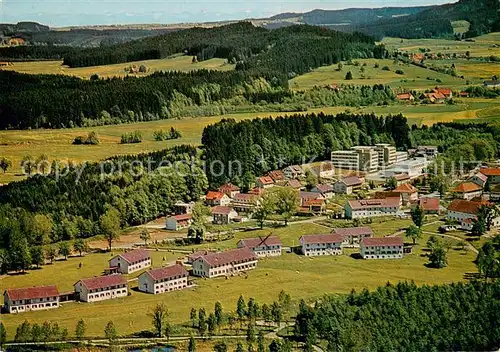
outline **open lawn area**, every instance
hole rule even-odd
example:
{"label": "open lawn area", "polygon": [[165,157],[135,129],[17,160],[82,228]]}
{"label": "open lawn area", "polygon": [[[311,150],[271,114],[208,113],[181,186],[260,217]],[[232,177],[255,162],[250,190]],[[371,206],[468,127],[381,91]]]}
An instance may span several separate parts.
{"label": "open lawn area", "polygon": [[[168,306],[172,323],[188,322],[190,308],[204,308],[211,311],[216,301],[220,301],[226,311],[235,309],[237,299],[242,293],[246,299],[253,297],[261,303],[274,301],[282,289],[288,292],[294,300],[302,298],[308,299],[320,297],[326,293],[347,293],[354,289],[359,290],[363,288],[373,289],[388,282],[395,283],[399,281],[412,280],[417,284],[431,284],[448,283],[463,280],[465,273],[475,272],[474,254],[452,249],[448,256],[449,266],[441,270],[426,268],[427,257],[422,256],[422,249],[419,245],[413,253],[400,260],[387,260],[371,261],[356,259],[350,256],[308,258],[294,254],[285,254],[278,258],[260,260],[257,269],[239,277],[210,279],[196,279],[196,288],[156,296],[139,292],[133,289],[129,297],[97,303],[65,303],[60,309],[1,316],[11,338],[15,334],[15,327],[25,320],[39,323],[48,320],[68,328],[70,335],[73,335],[77,320],[83,318],[87,324],[87,335],[92,336],[102,336],[104,327],[109,320],[113,320],[120,335],[128,334],[146,329],[151,329],[151,319],[147,314],[156,303],[163,302]],[[18,281],[18,277],[7,277],[2,280],[2,288],[18,287],[24,285],[33,285],[59,283],[61,290],[68,289],[78,277],[70,272],[67,263],[59,262],[52,266],[28,273],[26,281]],[[95,264],[94,274],[97,275],[109,256],[104,253],[103,257],[94,254],[88,256],[87,261],[97,257],[101,264]],[[419,243],[425,244],[429,236],[424,236]],[[72,260],[71,266],[77,267],[78,260]],[[299,232],[293,235],[298,238]]]}
{"label": "open lawn area", "polygon": [[192,56],[176,55],[176,56],[164,59],[140,61],[116,64],[100,66],[71,68],[62,64],[62,61],[43,61],[21,62],[14,62],[10,65],[1,69],[11,70],[23,73],[36,74],[62,74],[76,76],[86,79],[90,78],[91,75],[96,74],[103,78],[112,77],[123,77],[129,74],[125,69],[132,66],[138,66],[145,65],[149,72],[142,74],[137,74],[137,76],[141,76],[153,73],[159,71],[169,71],[173,70],[180,71],[189,71],[201,69],[222,70],[232,70],[235,66],[226,63],[224,59],[212,59],[196,63],[192,63]]}

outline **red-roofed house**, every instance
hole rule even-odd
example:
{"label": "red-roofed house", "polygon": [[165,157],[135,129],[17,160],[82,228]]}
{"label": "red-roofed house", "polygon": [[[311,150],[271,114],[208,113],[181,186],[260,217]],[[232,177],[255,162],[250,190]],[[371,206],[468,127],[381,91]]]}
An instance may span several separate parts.
{"label": "red-roofed house", "polygon": [[311,167],[311,170],[313,174],[320,178],[331,178],[335,176],[335,170],[333,164],[330,162],[321,162],[320,164],[315,166]]}
{"label": "red-roofed house", "polygon": [[363,218],[383,216],[396,216],[398,211],[399,211],[402,203],[400,197],[387,197],[389,198],[381,199],[355,200],[347,201],[344,208],[345,212],[345,216],[350,219]]}
{"label": "red-roofed house", "polygon": [[324,234],[322,235],[305,235],[300,237],[300,241],[302,248],[302,253],[306,256],[313,256],[336,255],[342,255],[342,250],[343,236],[335,234]]}
{"label": "red-roofed house", "polygon": [[277,183],[283,181],[284,181],[285,177],[282,171],[280,170],[273,170],[275,171],[271,171],[266,175],[272,178],[275,183]]}
{"label": "red-roofed house", "polygon": [[109,268],[117,268],[117,271],[123,274],[129,274],[143,269],[152,266],[152,261],[151,256],[149,251],[144,249],[135,249],[116,256],[109,260]]}
{"label": "red-roofed house", "polygon": [[12,289],[5,290],[4,295],[4,310],[9,313],[18,313],[37,310],[59,308],[59,293],[56,286],[42,286],[40,287],[36,287]]}
{"label": "red-roofed house", "polygon": [[234,219],[238,217],[238,213],[232,208],[227,206],[217,206],[212,209],[213,221],[213,223],[216,224],[223,225],[228,224]]}
{"label": "red-roofed house", "polygon": [[479,171],[479,172],[487,177],[490,184],[491,185],[500,183],[500,168],[481,168]]}
{"label": "red-roofed house", "polygon": [[366,238],[362,239],[360,245],[360,249],[361,255],[363,259],[398,259],[403,258],[404,244],[404,240],[400,237],[389,237],[377,238],[374,237],[370,238]]}
{"label": "red-roofed house", "polygon": [[227,195],[221,192],[215,191],[209,191],[206,196],[206,201],[207,205],[212,206],[226,206],[230,204],[231,200]]}
{"label": "red-roofed house", "polygon": [[256,256],[260,258],[267,257],[280,256],[282,251],[282,244],[280,238],[277,236],[269,236],[265,237],[253,238],[248,238],[240,240],[237,244],[237,248],[248,248],[252,250]]}
{"label": "red-roofed house", "polygon": [[296,165],[292,165],[285,168],[283,171],[284,174],[287,179],[296,179],[305,176],[305,173],[301,166]]}
{"label": "red-roofed house", "polygon": [[440,199],[438,198],[420,198],[416,203],[416,205],[420,206],[424,209],[424,213],[427,214],[438,214],[440,211]]}
{"label": "red-roofed house", "polygon": [[441,104],[445,102],[446,98],[446,96],[440,93],[433,92],[431,93],[425,93],[424,96],[432,103]]}
{"label": "red-roofed house", "polygon": [[274,181],[271,177],[267,176],[265,176],[257,178],[256,183],[257,187],[265,189],[270,188],[274,186]]}
{"label": "red-roofed house", "polygon": [[302,203],[302,208],[306,208],[309,212],[316,213],[323,213],[326,209],[326,200],[324,199],[312,199],[310,200],[306,200],[306,201]]}
{"label": "red-roofed house", "polygon": [[120,274],[114,274],[110,275],[79,280],[78,282],[74,284],[75,296],[78,300],[85,302],[93,302],[117,298],[128,296],[128,289],[127,280]]}
{"label": "red-roofed house", "polygon": [[334,189],[335,193],[344,194],[352,194],[354,190],[361,188],[364,182],[364,179],[356,176],[350,176],[352,177],[347,177],[342,179],[338,181],[334,184]]}
{"label": "red-roofed house", "polygon": [[446,97],[444,98],[450,99],[453,97],[453,93],[451,89],[443,88],[439,88],[437,87],[432,91],[437,94],[441,94]]}
{"label": "red-roofed house", "polygon": [[166,229],[173,231],[178,231],[182,229],[186,228],[190,226],[192,222],[192,215],[190,214],[182,214],[180,215],[172,216],[167,218],[166,223]]}
{"label": "red-roofed house", "polygon": [[252,194],[243,193],[239,193],[234,196],[233,201],[231,205],[235,211],[240,212],[251,212],[255,207],[255,206],[259,204],[259,196]]}
{"label": "red-roofed house", "polygon": [[305,188],[299,180],[295,179],[291,179],[287,181],[286,180],[285,187],[287,187],[292,188],[298,190],[300,190],[305,189]]}
{"label": "red-roofed house", "polygon": [[240,188],[230,183],[227,183],[219,187],[218,191],[225,194],[229,197],[232,198],[237,194],[240,192]]}
{"label": "red-roofed house", "polygon": [[411,178],[408,173],[404,173],[400,174],[395,174],[392,176],[396,181],[398,186],[405,184],[410,183],[411,179]]}
{"label": "red-roofed house", "polygon": [[196,276],[211,278],[221,276],[231,276],[235,274],[253,269],[257,267],[258,258],[251,249],[244,247],[246,248],[240,248],[217,253],[210,253],[201,256],[196,259],[193,264],[193,274]]}
{"label": "red-roofed house", "polygon": [[412,93],[401,93],[396,95],[397,99],[397,100],[410,102],[415,100],[415,99]]}
{"label": "red-roofed house", "polygon": [[179,264],[171,266],[153,269],[142,273],[138,278],[139,285],[138,287],[140,291],[155,294],[159,294],[171,291],[185,289],[188,285],[188,278],[189,274],[183,266]]}
{"label": "red-roofed house", "polygon": [[372,237],[374,233],[370,227],[355,227],[353,228],[337,228],[333,229],[332,233],[339,235],[343,237],[343,246],[357,246],[363,238]]}
{"label": "red-roofed house", "polygon": [[324,197],[328,199],[333,197],[335,194],[334,188],[333,185],[327,184],[316,184],[311,190],[311,192],[318,193],[322,194]]}
{"label": "red-roofed house", "polygon": [[408,183],[399,186],[395,189],[392,192],[400,194],[403,206],[418,199],[418,192],[416,188],[412,185]]}
{"label": "red-roofed house", "polygon": [[467,200],[471,200],[478,197],[481,197],[483,191],[482,187],[472,182],[464,182],[455,187],[452,191],[452,192],[456,194],[461,198]]}
{"label": "red-roofed house", "polygon": [[[472,201],[456,199],[448,206],[448,210],[447,219],[449,220],[458,222],[463,229],[470,230],[472,226],[472,221],[476,220],[481,206],[486,205],[491,205],[493,204],[486,201]],[[500,216],[492,220],[492,226],[496,227],[500,226]]]}

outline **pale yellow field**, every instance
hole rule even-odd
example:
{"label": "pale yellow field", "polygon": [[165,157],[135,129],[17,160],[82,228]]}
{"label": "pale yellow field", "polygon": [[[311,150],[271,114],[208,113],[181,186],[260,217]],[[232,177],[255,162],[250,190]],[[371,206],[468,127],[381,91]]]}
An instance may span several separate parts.
{"label": "pale yellow field", "polygon": [[[98,66],[77,68],[72,68],[62,65],[62,61],[45,61],[23,62],[14,62],[10,65],[1,69],[12,70],[24,73],[35,74],[63,74],[77,76],[83,78],[90,78],[91,75],[97,74],[101,77],[122,77],[128,75],[125,69],[136,64],[136,66],[145,65],[148,69],[148,75],[157,71],[167,71],[171,70],[186,71],[190,71],[199,69],[230,70],[234,69],[234,65],[227,64],[224,59],[213,59],[196,63],[192,63],[192,56],[176,56],[170,58],[155,60],[148,60],[102,66]],[[137,74],[139,76],[146,74]]]}

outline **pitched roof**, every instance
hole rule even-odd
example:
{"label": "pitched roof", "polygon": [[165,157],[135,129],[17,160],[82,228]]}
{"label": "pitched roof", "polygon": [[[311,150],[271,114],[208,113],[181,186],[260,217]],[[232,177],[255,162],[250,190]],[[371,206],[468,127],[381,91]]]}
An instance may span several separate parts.
{"label": "pitched roof", "polygon": [[219,187],[218,191],[222,193],[237,191],[241,190],[240,189],[239,187],[234,185],[230,183],[228,183]]}
{"label": "pitched roof", "polygon": [[260,196],[264,193],[264,189],[262,188],[256,187],[254,188],[247,193],[251,194]]}
{"label": "pitched roof", "polygon": [[114,274],[110,275],[98,277],[82,279],[77,282],[80,282],[90,290],[102,288],[108,288],[108,287],[127,284],[126,279],[120,274]]}
{"label": "pitched roof", "polygon": [[193,262],[200,257],[206,255],[211,252],[205,250],[201,250],[203,251],[199,251],[195,252],[188,256],[188,262]]}
{"label": "pitched roof", "polygon": [[206,196],[206,199],[209,200],[219,200],[223,198],[225,194],[220,192],[214,191],[209,191]]}
{"label": "pitched roof", "polygon": [[317,189],[322,193],[333,192],[333,186],[329,184],[319,184],[314,187]]}
{"label": "pitched roof", "polygon": [[326,172],[333,171],[334,169],[334,167],[332,163],[330,162],[323,162],[318,165],[311,167],[311,171],[317,176],[320,176],[322,172]]}
{"label": "pitched roof", "polygon": [[489,177],[480,172],[479,172],[475,175],[474,176],[478,178],[484,182],[487,182],[488,178]]}
{"label": "pitched roof", "polygon": [[398,197],[387,197],[389,198],[381,199],[356,200],[347,201],[352,209],[378,208],[385,207],[398,207],[401,203],[401,199]]}
{"label": "pitched roof", "polygon": [[281,245],[282,243],[279,237],[277,236],[268,236],[270,237],[249,238],[242,239],[238,242],[240,243],[245,247],[252,248],[250,249],[262,246],[270,246]]}
{"label": "pitched roof", "polygon": [[256,199],[256,195],[255,194],[241,193],[237,193],[233,198],[233,200],[237,202],[238,201],[250,201]]}
{"label": "pitched roof", "polygon": [[176,264],[176,265],[169,266],[150,270],[144,273],[148,275],[155,281],[166,279],[168,279],[180,276],[185,276],[189,275],[185,268],[181,265],[180,264]]}
{"label": "pitched roof", "polygon": [[292,179],[287,181],[286,186],[289,187],[296,189],[299,189],[303,187],[303,186],[300,181],[299,181],[295,179]]}
{"label": "pitched roof", "polygon": [[150,252],[147,250],[139,248],[140,249],[137,249],[120,254],[110,259],[110,261],[117,257],[121,257],[122,258],[129,263],[132,263],[144,260],[151,258]]}
{"label": "pitched roof", "polygon": [[440,199],[438,198],[422,198],[418,200],[417,204],[423,207],[424,210],[429,211],[439,211],[440,207]]}
{"label": "pitched roof", "polygon": [[482,168],[478,171],[484,175],[489,177],[490,176],[500,176],[500,168]]}
{"label": "pitched roof", "polygon": [[437,87],[433,90],[437,93],[440,93],[444,95],[448,95],[452,94],[452,90],[451,89],[443,88],[437,88]]}
{"label": "pitched roof", "polygon": [[300,238],[300,241],[306,244],[312,244],[331,243],[342,243],[344,239],[342,235],[334,234],[323,234],[321,235],[305,235]]}
{"label": "pitched roof", "polygon": [[271,177],[267,176],[263,176],[259,178],[258,177],[259,182],[264,185],[274,184],[274,180]]}
{"label": "pitched roof", "polygon": [[311,200],[306,200],[303,205],[306,207],[315,206],[324,206],[326,202],[324,199],[309,199]]}
{"label": "pitched roof", "polygon": [[217,206],[213,208],[212,209],[212,214],[218,214],[229,215],[233,210],[233,208],[225,206]]}
{"label": "pitched roof", "polygon": [[394,179],[396,179],[396,181],[401,181],[410,179],[410,178],[409,174],[405,173],[401,173],[403,174],[397,174],[393,175]]}
{"label": "pitched roof", "polygon": [[362,179],[357,176],[349,176],[351,177],[347,177],[340,180],[340,182],[343,182],[346,186],[350,187],[362,185],[363,183],[363,179]]}
{"label": "pitched roof", "polygon": [[269,171],[268,176],[270,177],[275,181],[283,180],[284,179],[284,175],[282,171],[280,170]]}
{"label": "pitched roof", "polygon": [[410,184],[403,184],[399,186],[392,192],[403,193],[416,193],[417,191],[417,189],[413,186]]}
{"label": "pitched roof", "polygon": [[461,193],[467,193],[481,191],[482,189],[480,186],[472,182],[464,182],[455,187],[452,191],[452,192]]}
{"label": "pitched roof", "polygon": [[211,266],[217,266],[250,261],[257,260],[257,258],[252,250],[246,247],[242,248],[234,249],[223,252],[215,253],[209,253],[205,255],[200,256],[197,260],[201,259]]}
{"label": "pitched roof", "polygon": [[169,218],[172,218],[178,221],[189,220],[193,217],[192,216],[191,214],[179,214],[181,215],[176,215]]}
{"label": "pitched roof", "polygon": [[479,208],[483,205],[490,205],[491,203],[484,201],[479,202],[475,201],[469,201],[460,199],[456,199],[452,201],[448,207],[448,211],[452,211],[465,213],[470,214],[477,215]]}
{"label": "pitched roof", "polygon": [[5,291],[8,297],[12,300],[16,300],[37,299],[42,298],[60,296],[56,286],[52,285],[50,286],[44,286],[24,288],[13,289],[9,289]]}
{"label": "pitched roof", "polygon": [[283,170],[289,170],[296,173],[302,173],[305,171],[298,165],[292,165],[287,167]]}
{"label": "pitched roof", "polygon": [[366,246],[403,246],[404,242],[402,238],[400,237],[366,237],[361,240],[362,244]]}
{"label": "pitched roof", "polygon": [[412,98],[414,96],[410,93],[400,93],[402,94],[397,94],[397,99],[403,100],[407,100]]}
{"label": "pitched roof", "polygon": [[353,228],[337,228],[333,229],[332,233],[343,236],[354,236],[367,235],[372,236],[373,232],[371,228],[369,227],[355,227]]}
{"label": "pitched roof", "polygon": [[299,196],[301,200],[310,200],[322,198],[321,194],[316,192],[310,192],[300,191]]}

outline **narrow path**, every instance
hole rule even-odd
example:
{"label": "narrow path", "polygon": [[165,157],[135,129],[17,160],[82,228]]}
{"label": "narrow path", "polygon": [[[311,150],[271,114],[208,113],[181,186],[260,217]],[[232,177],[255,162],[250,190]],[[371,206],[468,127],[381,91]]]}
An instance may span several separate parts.
{"label": "narrow path", "polygon": [[[456,240],[460,242],[462,242],[462,241],[466,242],[464,239],[456,236],[445,234],[437,233],[433,232],[423,231],[423,233],[432,235],[439,236]],[[475,253],[477,254],[479,253],[477,249],[473,246],[469,244],[467,244],[470,249]]]}

